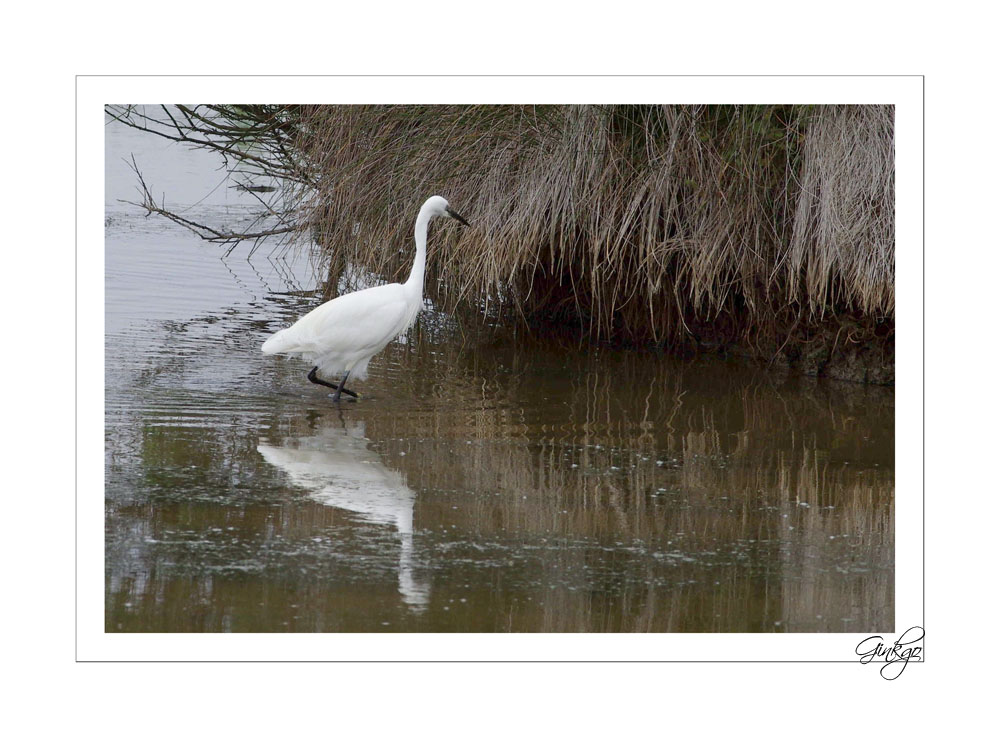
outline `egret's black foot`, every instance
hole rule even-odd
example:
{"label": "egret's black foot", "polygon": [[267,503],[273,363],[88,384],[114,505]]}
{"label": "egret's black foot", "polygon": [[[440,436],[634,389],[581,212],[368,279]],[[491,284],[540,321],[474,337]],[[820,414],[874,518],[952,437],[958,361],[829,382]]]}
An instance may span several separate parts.
{"label": "egret's black foot", "polygon": [[353,391],[345,388],[343,386],[349,373],[346,373],[340,385],[330,383],[317,377],[318,366],[314,366],[307,376],[310,382],[331,388],[338,391],[338,396],[335,401],[339,401],[339,396],[341,393],[356,399],[360,396]]}
{"label": "egret's black foot", "polygon": [[339,403],[341,400],[342,393],[357,398],[357,394],[345,389],[345,385],[350,373],[349,369],[348,371],[345,371],[344,375],[340,382],[339,386],[336,387],[336,392],[333,398],[334,402]]}

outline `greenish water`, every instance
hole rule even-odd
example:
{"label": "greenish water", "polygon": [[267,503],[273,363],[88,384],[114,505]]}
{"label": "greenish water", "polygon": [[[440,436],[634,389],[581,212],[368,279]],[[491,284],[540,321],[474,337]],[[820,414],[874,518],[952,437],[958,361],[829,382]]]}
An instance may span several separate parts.
{"label": "greenish water", "polygon": [[316,276],[305,255],[242,247],[232,253],[116,202],[132,184],[119,159],[134,150],[149,179],[190,205],[193,218],[238,224],[252,218],[256,201],[225,186],[201,199],[219,175],[198,156],[109,125],[106,248],[106,630],[111,631],[724,631],[892,631],[893,623],[893,390],[778,376],[719,362],[686,363],[651,354],[541,343],[516,336],[485,340],[453,332],[446,318],[429,311],[407,340],[392,344],[373,362],[359,402],[333,406],[325,389],[306,382],[307,364],[263,356],[258,349],[267,336],[318,304]]}

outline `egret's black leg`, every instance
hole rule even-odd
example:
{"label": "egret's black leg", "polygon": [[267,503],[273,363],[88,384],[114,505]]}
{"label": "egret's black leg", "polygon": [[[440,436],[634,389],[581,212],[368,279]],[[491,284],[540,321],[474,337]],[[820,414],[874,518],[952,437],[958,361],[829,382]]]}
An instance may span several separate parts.
{"label": "egret's black leg", "polygon": [[337,389],[337,385],[328,382],[321,379],[317,377],[318,366],[314,366],[307,376],[310,382],[325,386],[333,389]]}
{"label": "egret's black leg", "polygon": [[343,387],[343,380],[339,386],[338,385],[330,383],[318,378],[317,373],[318,367],[314,366],[307,376],[310,382],[331,388],[338,391],[338,399],[339,397],[339,393],[341,392],[357,399],[358,395],[353,391]]}
{"label": "egret's black leg", "polygon": [[344,386],[348,377],[350,373],[349,371],[345,371],[344,375],[336,392],[333,399],[335,403],[340,401],[341,393],[345,392],[354,397],[357,398],[357,395],[349,390],[345,390]]}

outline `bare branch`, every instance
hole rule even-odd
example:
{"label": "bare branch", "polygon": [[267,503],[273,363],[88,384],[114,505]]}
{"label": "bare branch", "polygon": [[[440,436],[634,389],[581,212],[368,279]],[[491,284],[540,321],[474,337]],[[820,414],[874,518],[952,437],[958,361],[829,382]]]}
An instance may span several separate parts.
{"label": "bare branch", "polygon": [[[123,200],[121,202],[143,208],[147,215],[154,214],[160,215],[187,228],[206,241],[222,243],[231,243],[249,240],[258,240],[271,236],[288,234],[300,231],[300,227],[293,225],[286,225],[282,227],[257,231],[236,232],[232,231],[224,232],[207,225],[190,220],[157,204],[142,175],[133,156],[129,167],[136,173],[142,198],[139,202]],[[271,214],[277,214],[269,208]]]}

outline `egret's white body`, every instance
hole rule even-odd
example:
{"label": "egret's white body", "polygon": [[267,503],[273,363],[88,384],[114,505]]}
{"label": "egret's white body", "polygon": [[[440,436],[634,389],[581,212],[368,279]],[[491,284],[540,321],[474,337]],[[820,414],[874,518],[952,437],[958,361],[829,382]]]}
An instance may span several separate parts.
{"label": "egret's white body", "polygon": [[[330,377],[341,373],[345,375],[337,394],[337,400],[348,372],[357,379],[365,379],[370,359],[411,326],[422,306],[422,292],[426,259],[427,230],[430,220],[439,216],[452,217],[467,225],[462,217],[453,211],[443,197],[433,196],[424,203],[417,216],[414,233],[416,253],[410,275],[406,282],[378,286],[343,295],[321,305],[302,317],[293,325],[274,334],[262,346],[263,353],[299,356],[314,364],[320,374]],[[309,378],[315,382],[315,371]]]}
{"label": "egret's white body", "polygon": [[276,333],[263,344],[262,351],[268,354],[287,354],[301,357],[317,366],[320,374],[330,376],[350,371],[355,378],[365,379],[369,360],[394,339],[410,327],[420,309],[422,299],[420,287],[413,289],[399,283],[379,286],[344,295],[321,305],[301,318],[292,326]]}

